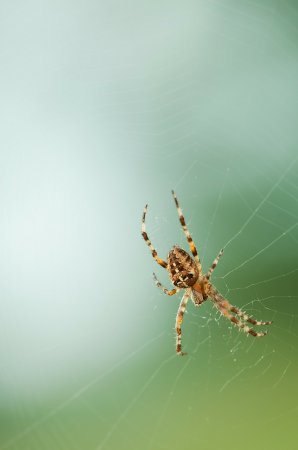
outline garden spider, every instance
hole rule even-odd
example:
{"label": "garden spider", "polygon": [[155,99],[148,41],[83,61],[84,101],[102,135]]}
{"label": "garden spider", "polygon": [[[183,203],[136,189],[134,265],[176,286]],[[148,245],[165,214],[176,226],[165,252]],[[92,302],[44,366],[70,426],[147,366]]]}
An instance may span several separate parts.
{"label": "garden spider", "polygon": [[230,304],[228,300],[223,297],[212,284],[210,280],[212,274],[217,265],[219,260],[223,253],[223,248],[219,253],[212,264],[207,274],[203,274],[200,260],[194,243],[185,222],[183,214],[174,191],[172,193],[178,213],[180,222],[187,239],[189,247],[194,259],[183,249],[176,245],[173,248],[169,253],[166,261],[160,258],[148,237],[145,225],[145,219],[148,205],[145,206],[142,219],[142,236],[150,249],[153,257],[157,263],[168,271],[171,282],[174,284],[175,288],[171,290],[166,289],[158,280],[155,274],[153,274],[156,285],[166,294],[172,296],[184,288],[185,291],[178,310],[176,318],[176,351],[178,355],[183,355],[181,343],[181,325],[188,300],[191,298],[195,306],[199,307],[203,302],[210,298],[220,313],[243,331],[255,337],[260,337],[267,334],[264,332],[257,332],[248,326],[247,323],[255,325],[270,325],[272,321],[257,321],[236,307]]}

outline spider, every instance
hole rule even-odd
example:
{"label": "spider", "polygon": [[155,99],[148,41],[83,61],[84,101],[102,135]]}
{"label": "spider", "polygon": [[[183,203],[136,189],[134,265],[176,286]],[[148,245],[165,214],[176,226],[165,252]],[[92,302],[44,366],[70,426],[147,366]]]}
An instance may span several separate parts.
{"label": "spider", "polygon": [[189,297],[197,308],[210,297],[215,306],[223,316],[230,320],[235,326],[254,337],[261,337],[266,335],[266,332],[257,332],[246,324],[249,323],[256,326],[261,325],[270,325],[273,321],[259,321],[254,319],[238,308],[230,304],[213,285],[210,280],[211,276],[219,261],[223,253],[223,248],[213,262],[207,274],[203,274],[201,264],[196,247],[189,232],[175,193],[176,192],[172,191],[180,222],[188,242],[193,258],[184,250],[176,244],[169,253],[166,261],[160,258],[148,237],[146,230],[145,221],[148,205],[145,206],[142,219],[142,236],[150,249],[153,257],[157,263],[168,271],[169,277],[175,288],[170,290],[164,287],[158,280],[155,274],[153,275],[156,285],[167,295],[172,296],[177,293],[183,288],[185,291],[179,306],[176,318],[175,328],[176,332],[176,353],[181,356],[187,354],[182,351],[182,346],[181,341],[182,335],[181,326]]}

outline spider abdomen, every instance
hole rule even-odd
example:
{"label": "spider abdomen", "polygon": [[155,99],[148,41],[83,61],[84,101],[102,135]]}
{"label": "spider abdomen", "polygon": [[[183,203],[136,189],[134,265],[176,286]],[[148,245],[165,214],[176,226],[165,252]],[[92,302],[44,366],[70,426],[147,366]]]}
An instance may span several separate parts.
{"label": "spider abdomen", "polygon": [[188,253],[178,246],[174,246],[172,250],[169,252],[167,261],[169,274],[171,280],[174,285],[180,288],[186,288],[194,285],[197,280],[199,275],[197,267],[194,261]]}

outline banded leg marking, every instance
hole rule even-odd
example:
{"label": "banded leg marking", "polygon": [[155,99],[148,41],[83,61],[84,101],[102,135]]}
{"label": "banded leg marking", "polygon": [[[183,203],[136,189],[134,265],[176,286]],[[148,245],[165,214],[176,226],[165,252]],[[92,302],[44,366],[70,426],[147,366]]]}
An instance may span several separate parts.
{"label": "banded leg marking", "polygon": [[227,301],[229,300],[221,300],[219,303],[223,308],[234,313],[240,317],[243,321],[250,323],[256,326],[265,325],[270,325],[274,322],[270,321],[259,321],[254,319],[240,309],[232,305]]}
{"label": "banded leg marking", "polygon": [[249,334],[255,337],[261,337],[266,335],[268,333],[264,332],[257,332],[251,328],[243,322],[236,317],[231,314],[228,309],[225,308],[222,303],[215,302],[216,306],[223,316],[230,320],[230,321],[240,329]]}
{"label": "banded leg marking", "polygon": [[224,250],[222,248],[218,255],[213,262],[206,276],[207,279],[211,279],[210,278],[218,263],[220,258],[223,254]]}
{"label": "banded leg marking", "polygon": [[148,205],[146,205],[143,212],[142,221],[142,225],[141,232],[142,230],[142,235],[146,243],[150,249],[153,257],[159,265],[160,265],[165,268],[167,268],[167,262],[162,259],[158,257],[157,251],[156,251],[148,237],[146,230],[145,221]]}
{"label": "banded leg marking", "polygon": [[259,321],[254,319],[238,308],[234,306],[230,305],[230,310],[236,314],[245,321],[250,323],[256,326],[263,325],[270,325],[274,322],[272,321]]}
{"label": "banded leg marking", "polygon": [[187,303],[189,299],[189,293],[190,292],[186,291],[180,303],[176,318],[175,328],[176,330],[176,351],[177,355],[181,355],[182,356],[186,354],[187,353],[182,352],[182,343],[181,345],[182,332],[181,327],[183,320],[184,315],[186,308]]}
{"label": "banded leg marking", "polygon": [[232,312],[240,317],[242,322],[244,321],[252,324],[257,326],[262,325],[270,325],[274,322],[270,321],[259,321],[254,319],[240,309],[230,304],[228,300],[223,297],[213,286],[209,294],[217,306],[218,305],[224,309]]}
{"label": "banded leg marking", "polygon": [[186,225],[184,216],[183,215],[176,195],[174,191],[172,189],[172,194],[174,199],[178,214],[180,222],[187,239],[189,246],[191,252],[195,259],[200,275],[202,272],[202,268],[200,260],[197,251],[196,247],[188,229]]}
{"label": "banded leg marking", "polygon": [[180,289],[175,289],[169,290],[164,287],[159,281],[156,276],[154,272],[153,275],[153,276],[157,287],[161,289],[165,294],[170,296],[175,295],[178,291],[179,293]]}

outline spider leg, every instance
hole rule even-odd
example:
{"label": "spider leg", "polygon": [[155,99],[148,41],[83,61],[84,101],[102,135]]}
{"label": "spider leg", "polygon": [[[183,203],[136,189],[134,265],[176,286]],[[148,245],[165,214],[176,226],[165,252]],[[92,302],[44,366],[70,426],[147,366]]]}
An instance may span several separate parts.
{"label": "spider leg", "polygon": [[184,295],[180,303],[177,314],[176,319],[175,327],[176,331],[176,351],[177,355],[181,355],[182,356],[186,354],[187,353],[182,352],[182,348],[181,341],[182,335],[181,326],[186,308],[187,303],[189,299],[189,294],[190,296],[189,290],[187,290]]}
{"label": "spider leg", "polygon": [[179,289],[175,289],[169,290],[164,287],[159,281],[156,276],[154,272],[153,275],[153,276],[157,287],[161,289],[164,293],[170,296],[174,295],[175,294],[181,290]]}
{"label": "spider leg", "polygon": [[[244,331],[252,335],[252,336],[259,337],[263,336],[267,334],[266,332],[257,332],[250,328],[244,321],[251,323],[254,325],[269,325],[273,322],[265,322],[257,321],[253,319],[245,313],[240,310],[229,303],[227,299],[226,299],[212,286],[209,292],[209,295],[214,302],[216,307],[221,313],[221,314],[227,318],[237,326]],[[238,315],[241,319],[239,319],[231,314],[231,311]]]}
{"label": "spider leg", "polygon": [[145,219],[148,205],[146,205],[143,212],[142,221],[142,225],[141,232],[142,230],[142,235],[146,243],[150,249],[153,257],[159,265],[160,265],[165,268],[167,268],[167,262],[162,259],[158,257],[157,251],[156,251],[148,237],[146,230],[145,223]]}
{"label": "spider leg", "polygon": [[180,222],[187,239],[192,255],[193,255],[198,267],[199,274],[200,276],[202,272],[202,268],[200,260],[197,251],[196,247],[193,241],[189,231],[186,225],[184,215],[183,217],[182,211],[179,205],[178,200],[174,191],[172,189],[172,194],[174,199],[178,214]]}
{"label": "spider leg", "polygon": [[222,315],[228,319],[240,329],[241,329],[245,332],[255,337],[261,337],[266,335],[268,333],[264,332],[257,332],[251,328],[243,322],[236,317],[231,314],[228,309],[224,308],[220,303],[215,302],[215,305]]}
{"label": "spider leg", "polygon": [[236,314],[245,321],[250,323],[256,326],[263,325],[269,325],[273,323],[272,321],[259,321],[254,319],[238,308],[232,305],[230,305],[230,311],[234,312]]}
{"label": "spider leg", "polygon": [[213,262],[206,276],[206,279],[209,280],[212,274],[218,263],[220,258],[223,254],[224,250],[222,248],[221,250]]}

